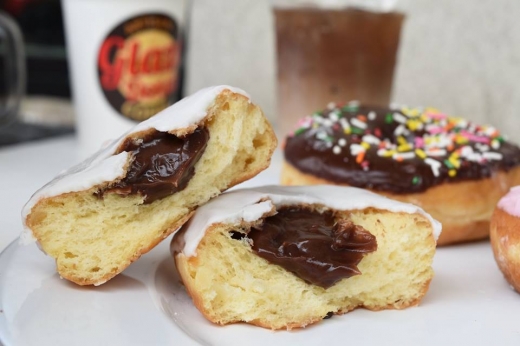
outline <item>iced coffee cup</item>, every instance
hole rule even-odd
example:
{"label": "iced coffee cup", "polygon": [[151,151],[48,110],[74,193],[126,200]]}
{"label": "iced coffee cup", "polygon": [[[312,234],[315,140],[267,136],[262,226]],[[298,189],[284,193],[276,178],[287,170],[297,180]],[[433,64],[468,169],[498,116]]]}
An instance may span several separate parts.
{"label": "iced coffee cup", "polygon": [[326,107],[329,102],[343,103],[349,100],[357,100],[366,104],[387,106],[390,101],[396,58],[404,15],[394,10],[395,1],[356,1],[352,0],[306,1],[272,0],[276,31],[277,71],[277,98],[278,108],[277,121],[278,133],[283,136],[289,133],[298,119]]}

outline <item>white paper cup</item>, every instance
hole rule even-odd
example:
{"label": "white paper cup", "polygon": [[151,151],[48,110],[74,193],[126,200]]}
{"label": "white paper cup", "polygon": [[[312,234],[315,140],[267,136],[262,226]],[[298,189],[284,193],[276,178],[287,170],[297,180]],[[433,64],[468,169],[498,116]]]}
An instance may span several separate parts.
{"label": "white paper cup", "polygon": [[118,137],[131,127],[175,102],[179,96],[179,71],[187,0],[62,0],[65,21],[67,45],[74,103],[76,114],[80,158],[85,158],[98,150],[105,141]]}

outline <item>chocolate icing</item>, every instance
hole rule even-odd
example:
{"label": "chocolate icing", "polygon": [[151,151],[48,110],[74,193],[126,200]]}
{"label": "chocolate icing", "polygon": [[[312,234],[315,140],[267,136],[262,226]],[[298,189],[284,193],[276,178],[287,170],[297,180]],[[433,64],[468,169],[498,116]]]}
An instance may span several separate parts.
{"label": "chocolate icing", "polygon": [[133,160],[124,179],[101,193],[111,192],[123,195],[139,194],[144,196],[144,203],[150,203],[184,189],[194,174],[194,167],[202,155],[209,139],[209,131],[204,128],[198,128],[193,133],[181,138],[168,133],[155,131],[141,140],[128,139],[124,142],[120,152],[126,151],[133,153]]}
{"label": "chocolate icing", "polygon": [[[302,172],[326,179],[336,183],[396,193],[422,192],[433,186],[447,182],[452,182],[490,177],[498,170],[506,171],[520,164],[520,149],[515,145],[504,140],[494,128],[487,126],[478,126],[464,119],[448,117],[436,110],[426,109],[393,109],[346,105],[342,107],[331,107],[304,120],[303,125],[287,138],[285,149],[285,160]],[[428,149],[446,151],[445,155],[417,155],[417,149],[424,154]],[[362,144],[367,148],[361,156],[357,153],[359,146],[353,150],[352,145]],[[378,139],[381,143],[366,143],[364,135]],[[396,144],[396,131],[402,137],[401,142],[392,148],[390,143]],[[420,144],[426,140],[439,145],[431,145],[427,148]],[[390,153],[389,148],[397,154],[384,157],[380,151]],[[398,156],[404,153],[414,157],[402,159]],[[436,175],[431,163],[439,167]],[[401,147],[408,150],[396,150]]]}
{"label": "chocolate icing", "polygon": [[[357,267],[364,255],[377,250],[376,238],[362,227],[349,220],[336,220],[333,213],[329,211],[322,213],[305,208],[291,207],[279,209],[276,215],[266,218],[262,224],[257,229],[253,228],[247,236],[253,240],[252,249],[261,257],[274,264],[279,265],[307,282],[326,288],[330,287],[342,279],[361,274]],[[237,235],[233,234],[233,239],[241,239]]]}

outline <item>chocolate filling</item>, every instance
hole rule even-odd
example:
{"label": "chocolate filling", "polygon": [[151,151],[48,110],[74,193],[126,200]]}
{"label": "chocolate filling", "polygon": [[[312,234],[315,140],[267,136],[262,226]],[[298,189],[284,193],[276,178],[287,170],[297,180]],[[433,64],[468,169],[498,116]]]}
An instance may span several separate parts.
{"label": "chocolate filling", "polygon": [[156,131],[141,140],[128,139],[123,145],[121,152],[125,151],[133,153],[133,160],[124,179],[105,190],[99,194],[109,192],[124,195],[140,194],[145,197],[143,202],[147,204],[175,193],[184,189],[194,174],[194,167],[204,152],[209,138],[209,131],[204,128],[198,128],[193,133],[181,138],[168,133]]}
{"label": "chocolate filling", "polygon": [[279,209],[276,215],[266,218],[262,224],[257,229],[253,228],[247,235],[253,242],[252,248],[257,255],[274,264],[278,265],[291,272],[305,281],[325,288],[329,288],[342,279],[361,274],[357,267],[364,255],[377,250],[376,238],[362,227],[349,220],[335,220],[334,214],[329,211],[322,213],[305,208],[291,207]]}
{"label": "chocolate filling", "polygon": [[[451,118],[439,113],[425,111],[417,116],[406,115],[404,111],[385,108],[346,106],[341,108],[331,109],[314,114],[307,125],[301,127],[292,135],[287,138],[285,149],[285,160],[302,172],[337,183],[359,187],[404,194],[424,191],[433,186],[448,182],[479,179],[489,177],[499,170],[507,171],[520,164],[520,147],[504,140],[497,131],[490,127],[480,126],[459,118]],[[431,140],[433,144],[439,142],[439,148],[430,151],[424,144]],[[392,151],[385,148],[393,144]]]}

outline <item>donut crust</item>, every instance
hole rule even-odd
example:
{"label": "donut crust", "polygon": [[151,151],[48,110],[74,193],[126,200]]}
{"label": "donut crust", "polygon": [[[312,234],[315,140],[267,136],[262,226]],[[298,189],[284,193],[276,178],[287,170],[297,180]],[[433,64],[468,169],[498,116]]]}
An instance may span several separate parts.
{"label": "donut crust", "polygon": [[[520,184],[520,167],[516,167],[507,172],[499,171],[489,178],[442,184],[431,188],[422,193],[404,194],[396,194],[374,190],[370,191],[404,202],[414,204],[422,208],[443,225],[443,230],[437,242],[439,246],[479,240],[488,238],[491,217],[494,209],[499,199],[508,192],[510,187]],[[282,167],[281,180],[281,185],[304,185],[327,184],[346,186],[350,185],[337,183],[302,172],[284,160]]]}

